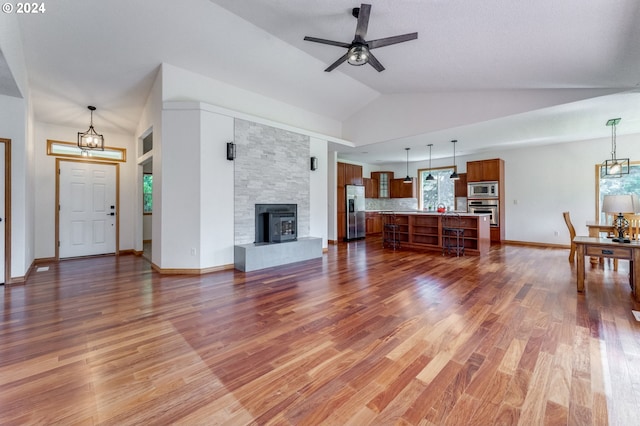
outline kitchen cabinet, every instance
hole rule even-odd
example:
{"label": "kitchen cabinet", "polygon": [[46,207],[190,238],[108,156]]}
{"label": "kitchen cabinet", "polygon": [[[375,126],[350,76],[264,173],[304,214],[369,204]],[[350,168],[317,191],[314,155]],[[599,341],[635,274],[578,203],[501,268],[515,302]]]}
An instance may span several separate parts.
{"label": "kitchen cabinet", "polygon": [[457,197],[467,197],[467,174],[465,173],[460,173],[459,175],[459,179],[454,182],[454,196]]}
{"label": "kitchen cabinet", "polygon": [[363,178],[363,184],[365,187],[365,198],[378,198],[379,190],[379,186],[378,181],[377,179],[367,178]]}
{"label": "kitchen cabinet", "polygon": [[491,159],[487,160],[483,160],[467,162],[467,182],[500,181],[504,173],[504,161],[501,159]]}
{"label": "kitchen cabinet", "polygon": [[367,212],[365,216],[366,222],[366,234],[376,234],[382,232],[382,219],[381,215],[377,212]]}
{"label": "kitchen cabinet", "polygon": [[345,164],[345,185],[351,184],[356,185],[362,185],[362,166],[350,164]]}
{"label": "kitchen cabinet", "polygon": [[392,179],[390,186],[390,194],[391,198],[417,198],[417,185],[416,178],[412,178],[412,183],[405,183],[403,178],[398,179]]}
{"label": "kitchen cabinet", "polygon": [[390,187],[391,181],[394,177],[394,173],[389,171],[380,171],[378,172],[371,172],[371,178],[378,180],[378,198],[390,198]]}
{"label": "kitchen cabinet", "polygon": [[504,168],[504,160],[500,159],[490,159],[484,160],[467,162],[467,182],[483,182],[494,181],[498,182],[498,192],[499,214],[498,222],[499,226],[495,227],[491,227],[490,237],[492,242],[501,242],[505,237],[505,191]]}

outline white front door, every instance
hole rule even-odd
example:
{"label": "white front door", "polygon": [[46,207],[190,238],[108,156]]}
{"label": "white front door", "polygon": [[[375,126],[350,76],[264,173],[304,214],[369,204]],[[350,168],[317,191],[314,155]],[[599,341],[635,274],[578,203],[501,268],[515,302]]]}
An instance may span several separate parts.
{"label": "white front door", "polygon": [[116,166],[112,164],[106,164],[66,161],[60,161],[59,180],[59,258],[63,258],[115,253],[116,249]]}

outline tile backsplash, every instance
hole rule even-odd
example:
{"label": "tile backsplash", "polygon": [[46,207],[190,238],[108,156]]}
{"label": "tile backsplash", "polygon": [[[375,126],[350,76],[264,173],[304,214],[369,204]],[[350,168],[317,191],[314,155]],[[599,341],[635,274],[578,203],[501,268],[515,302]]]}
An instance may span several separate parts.
{"label": "tile backsplash", "polygon": [[417,210],[418,206],[418,202],[417,198],[365,198],[365,210],[385,210],[400,211]]}

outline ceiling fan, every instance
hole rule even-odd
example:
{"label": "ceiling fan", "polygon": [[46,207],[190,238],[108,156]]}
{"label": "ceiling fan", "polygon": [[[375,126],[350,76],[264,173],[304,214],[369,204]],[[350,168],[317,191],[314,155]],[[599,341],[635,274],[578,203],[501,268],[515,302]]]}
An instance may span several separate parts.
{"label": "ceiling fan", "polygon": [[352,65],[360,66],[369,63],[379,72],[383,71],[385,68],[375,57],[370,51],[373,49],[412,40],[417,38],[418,34],[417,32],[385,38],[367,41],[365,39],[367,31],[371,8],[371,4],[361,4],[361,6],[352,9],[352,15],[357,18],[357,25],[353,41],[349,43],[335,41],[307,36],[303,40],[346,48],[348,49],[346,53],[336,61],[323,71],[330,72],[342,63],[346,61]]}

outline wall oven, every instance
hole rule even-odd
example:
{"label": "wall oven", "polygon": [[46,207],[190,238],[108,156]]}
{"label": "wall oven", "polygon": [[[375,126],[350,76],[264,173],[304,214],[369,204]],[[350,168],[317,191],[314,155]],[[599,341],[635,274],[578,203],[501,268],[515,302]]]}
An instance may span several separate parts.
{"label": "wall oven", "polygon": [[498,182],[473,182],[468,184],[468,192],[467,196],[469,199],[476,198],[499,198]]}
{"label": "wall oven", "polygon": [[468,200],[468,212],[478,214],[490,214],[490,226],[499,226],[499,201],[496,199],[487,199],[485,200]]}

